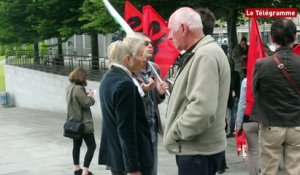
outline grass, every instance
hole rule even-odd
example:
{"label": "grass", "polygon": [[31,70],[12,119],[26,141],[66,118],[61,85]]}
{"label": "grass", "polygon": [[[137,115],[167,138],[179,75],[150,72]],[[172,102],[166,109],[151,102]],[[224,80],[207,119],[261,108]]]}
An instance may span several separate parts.
{"label": "grass", "polygon": [[[5,90],[5,85],[4,72],[4,68],[3,64],[0,64],[0,92],[4,92]],[[0,61],[4,60],[4,56],[0,56]]]}

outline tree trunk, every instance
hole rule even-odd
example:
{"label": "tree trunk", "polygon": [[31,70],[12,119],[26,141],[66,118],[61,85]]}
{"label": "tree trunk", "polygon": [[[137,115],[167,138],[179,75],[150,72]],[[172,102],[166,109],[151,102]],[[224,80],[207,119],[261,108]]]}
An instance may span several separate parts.
{"label": "tree trunk", "polygon": [[56,56],[55,65],[64,65],[64,60],[63,53],[62,42],[61,38],[58,38],[58,55]]}
{"label": "tree trunk", "polygon": [[39,43],[38,42],[34,42],[34,62],[35,64],[39,64],[40,63],[39,52]]}
{"label": "tree trunk", "polygon": [[232,51],[235,46],[236,44],[237,46],[237,31],[236,27],[238,14],[238,10],[236,9],[229,9],[229,13],[227,19],[226,17],[227,25],[228,40],[229,46],[228,50],[229,56],[230,59],[232,56]]}
{"label": "tree trunk", "polygon": [[91,39],[91,46],[92,62],[92,70],[99,70],[99,57],[98,42],[98,34],[95,30],[94,32],[90,33]]}

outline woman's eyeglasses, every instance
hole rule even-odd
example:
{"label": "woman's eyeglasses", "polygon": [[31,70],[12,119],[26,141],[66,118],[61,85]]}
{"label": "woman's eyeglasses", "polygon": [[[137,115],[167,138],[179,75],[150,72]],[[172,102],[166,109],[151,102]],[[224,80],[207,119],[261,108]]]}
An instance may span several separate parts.
{"label": "woman's eyeglasses", "polygon": [[153,41],[145,41],[144,45],[145,43],[145,46],[149,46],[149,44],[153,45],[152,42]]}

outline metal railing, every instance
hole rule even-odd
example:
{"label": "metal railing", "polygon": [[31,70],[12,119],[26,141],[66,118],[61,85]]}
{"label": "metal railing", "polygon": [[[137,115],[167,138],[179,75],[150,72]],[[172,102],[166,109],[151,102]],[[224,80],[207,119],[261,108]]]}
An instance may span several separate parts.
{"label": "metal railing", "polygon": [[[6,56],[6,64],[40,71],[47,72],[55,74],[64,75],[68,76],[71,71],[77,67],[83,67],[88,73],[88,79],[94,81],[100,81],[105,73],[108,69],[109,63],[108,59],[101,57],[93,57],[85,55],[63,55],[51,54],[40,56],[39,55],[38,59],[33,58],[33,53],[27,54],[31,52],[17,51],[9,53],[9,56]],[[171,68],[167,77],[167,78],[171,78],[177,71],[179,66],[176,61]]]}
{"label": "metal railing", "polygon": [[109,61],[105,58],[98,58],[98,57],[93,60],[91,56],[69,55],[63,55],[60,57],[57,55],[49,55],[39,56],[38,59],[29,58],[24,55],[20,56],[16,56],[12,55],[6,57],[6,64],[40,71],[47,72],[55,74],[64,75],[68,76],[73,69],[77,67],[83,67],[88,73],[88,79],[94,81],[100,81],[105,72],[108,70]]}

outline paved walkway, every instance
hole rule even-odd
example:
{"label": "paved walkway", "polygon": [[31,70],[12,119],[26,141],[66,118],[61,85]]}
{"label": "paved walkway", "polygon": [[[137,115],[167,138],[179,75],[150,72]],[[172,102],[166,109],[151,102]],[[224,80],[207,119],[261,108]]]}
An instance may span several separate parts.
{"label": "paved walkway", "polygon": [[[67,114],[63,113],[36,110],[19,108],[0,108],[0,175],[73,175],[73,170],[71,153],[72,147],[72,141],[62,136],[62,127]],[[229,168],[224,174],[227,175],[248,175],[245,162],[243,162],[235,154],[234,140],[231,137],[228,141],[227,156],[227,161]],[[160,137],[159,144],[159,162],[158,175],[177,175],[177,169],[173,155],[168,154],[162,146]],[[94,158],[90,167],[92,172],[96,175],[110,175],[110,173],[102,166],[97,165],[99,147],[100,133],[100,128],[101,122],[100,117],[94,117],[97,148],[95,152]],[[85,144],[83,144],[82,155],[81,160],[86,150]]]}

